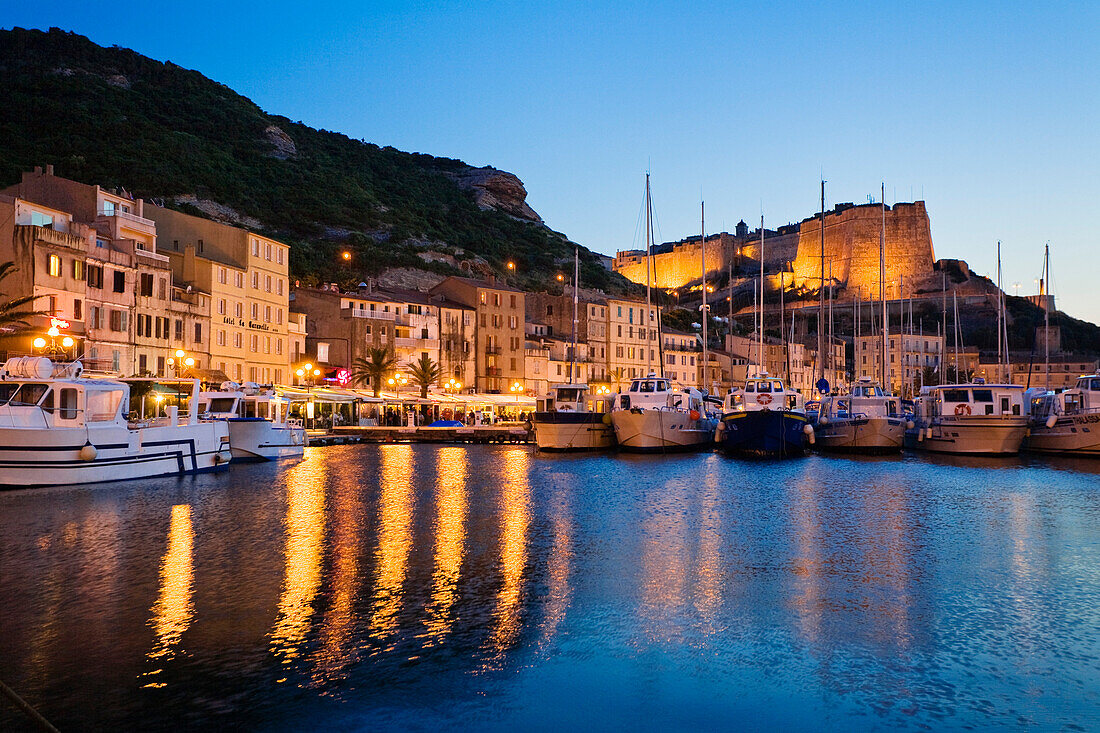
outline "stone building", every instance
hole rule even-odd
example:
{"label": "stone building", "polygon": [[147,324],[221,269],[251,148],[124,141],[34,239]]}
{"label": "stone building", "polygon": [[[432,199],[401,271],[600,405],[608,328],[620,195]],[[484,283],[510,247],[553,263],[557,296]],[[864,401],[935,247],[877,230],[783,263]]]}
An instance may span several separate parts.
{"label": "stone building", "polygon": [[[887,375],[885,387],[894,393],[907,398],[917,394],[924,383],[925,369],[939,370],[943,357],[943,337],[935,334],[912,334],[905,333],[888,335],[888,354]],[[865,376],[882,381],[882,335],[859,336],[854,341],[854,374],[856,378]]]}
{"label": "stone building", "polygon": [[474,380],[465,384],[479,392],[508,393],[512,385],[519,383],[522,387],[525,375],[525,293],[504,284],[464,277],[450,276],[429,290],[431,296],[443,296],[448,300],[473,309],[476,315],[472,332],[474,339]]}
{"label": "stone building", "polygon": [[[843,202],[825,213],[824,267],[826,280],[851,293],[861,291],[865,298],[879,291],[879,245],[884,211],[879,204],[856,205]],[[759,265],[760,254],[760,229],[750,231],[742,221],[734,234],[724,233],[708,236],[703,246],[699,237],[689,237],[679,242],[663,244],[653,248],[651,278],[654,286],[664,289],[679,288],[699,281],[702,268],[701,245],[704,249],[708,277]],[[886,287],[889,297],[897,297],[901,281],[918,283],[932,276],[935,259],[931,238],[929,218],[923,201],[885,206]],[[794,287],[813,289],[819,288],[821,273],[821,214],[816,214],[798,223],[764,231],[764,257],[767,270],[774,273],[792,263]],[[637,283],[646,283],[646,257],[642,249],[617,252],[614,270]]]}
{"label": "stone building", "polygon": [[287,323],[289,307],[288,246],[271,238],[239,228],[157,206],[146,206],[146,213],[155,222],[161,241],[160,251],[168,256],[175,284],[210,296],[212,322],[192,324],[192,332],[185,337],[209,354],[209,379],[224,377],[240,382],[283,383],[289,380],[290,364]]}

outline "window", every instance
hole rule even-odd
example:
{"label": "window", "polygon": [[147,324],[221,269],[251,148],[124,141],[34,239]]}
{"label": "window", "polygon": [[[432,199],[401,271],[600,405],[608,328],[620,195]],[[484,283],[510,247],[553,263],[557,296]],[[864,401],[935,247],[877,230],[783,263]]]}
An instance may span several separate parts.
{"label": "window", "polygon": [[113,292],[117,293],[121,293],[125,292],[125,272],[116,270],[113,274]]}
{"label": "window", "polygon": [[271,336],[264,336],[264,354],[271,354]]}
{"label": "window", "polygon": [[226,311],[226,299],[218,299],[218,311],[219,315],[225,315]]}
{"label": "window", "polygon": [[48,254],[48,275],[55,277],[61,277],[61,258],[55,254]]}
{"label": "window", "polygon": [[227,269],[224,267],[218,267],[217,278],[220,284],[227,284]]}
{"label": "window", "polygon": [[515,309],[517,306],[517,302],[516,297],[513,293],[511,296],[510,294],[510,308]]}
{"label": "window", "polygon": [[200,253],[203,252],[204,248],[204,242],[202,239],[198,239],[197,242],[198,246],[198,250]]}
{"label": "window", "polygon": [[[279,337],[275,342],[275,353],[278,355],[282,355],[283,351],[283,340]],[[279,379],[277,376],[277,382]]]}
{"label": "window", "polygon": [[254,321],[258,319],[258,307],[259,309],[258,303],[254,302],[251,305],[251,317]]}
{"label": "window", "polygon": [[269,261],[272,259],[272,249],[270,243],[265,243],[264,247],[265,249],[265,259]]}
{"label": "window", "polygon": [[276,294],[280,296],[284,295],[284,282],[282,278],[276,278]]}
{"label": "window", "polygon": [[487,293],[483,291],[480,292],[480,297],[479,299],[481,304],[484,305],[487,303]]}
{"label": "window", "polygon": [[[96,306],[91,306],[89,309],[89,317],[87,327],[97,329],[102,327],[102,311],[100,307]],[[92,358],[94,359],[94,354]]]}
{"label": "window", "polygon": [[264,321],[267,323],[271,323],[272,309],[270,305],[266,305],[264,312]]}
{"label": "window", "polygon": [[218,330],[216,339],[218,346],[225,346],[226,342],[226,332],[223,330]]}
{"label": "window", "polygon": [[284,251],[282,247],[278,247],[276,250],[276,260],[279,265],[283,264],[284,260]]}
{"label": "window", "polygon": [[254,289],[259,289],[259,275],[258,271],[253,271],[251,274],[251,287]]}
{"label": "window", "polygon": [[272,279],[270,275],[265,275],[265,291],[270,293],[272,290]]}
{"label": "window", "polygon": [[159,300],[165,300],[167,297],[167,278],[160,278],[159,280],[158,295]]}
{"label": "window", "polygon": [[242,348],[242,334],[238,332],[234,334],[234,347],[238,349]]}
{"label": "window", "polygon": [[84,267],[84,261],[80,259],[74,259],[72,273],[75,280],[83,280],[85,276]]}
{"label": "window", "polygon": [[176,341],[182,342],[184,338],[184,324],[183,320],[177,319],[174,324],[174,337]]}
{"label": "window", "polygon": [[318,342],[317,347],[317,360],[320,362],[329,363],[329,344],[325,342]]}
{"label": "window", "polygon": [[111,309],[109,313],[109,330],[117,332],[121,332],[127,330],[127,313],[124,311]]}
{"label": "window", "polygon": [[234,272],[234,283],[237,288],[244,288],[244,274],[241,272]]}
{"label": "window", "polygon": [[250,334],[250,351],[255,354],[258,350],[258,336],[255,334]]}
{"label": "window", "polygon": [[243,317],[243,305],[240,301],[235,304],[235,317],[239,319]]}
{"label": "window", "polygon": [[194,339],[196,343],[201,343],[203,339],[202,336],[202,323],[194,323]]}
{"label": "window", "polygon": [[82,300],[78,299],[74,299],[73,308],[73,314],[74,320],[82,320],[83,316]]}
{"label": "window", "polygon": [[116,203],[108,200],[104,200],[103,205],[103,211],[104,215],[110,216],[114,215]]}
{"label": "window", "polygon": [[141,273],[139,279],[139,293],[141,296],[150,297],[153,295],[154,283],[154,276],[150,273]]}
{"label": "window", "polygon": [[251,243],[251,254],[254,256],[259,256],[259,242],[256,238],[252,238]]}
{"label": "window", "polygon": [[280,326],[283,322],[283,312],[281,308],[276,308],[276,323]]}
{"label": "window", "polygon": [[500,307],[501,303],[501,297],[500,293],[493,293],[493,303],[495,307]]}

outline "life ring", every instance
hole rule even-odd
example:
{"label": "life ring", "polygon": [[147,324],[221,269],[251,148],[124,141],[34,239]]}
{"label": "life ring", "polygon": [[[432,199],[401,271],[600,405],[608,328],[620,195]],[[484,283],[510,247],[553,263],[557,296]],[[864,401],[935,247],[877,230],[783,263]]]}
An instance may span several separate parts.
{"label": "life ring", "polygon": [[700,413],[696,410],[692,409],[689,413],[690,420],[694,421],[698,421],[700,418]]}
{"label": "life ring", "polygon": [[955,406],[954,411],[956,416],[967,415],[971,415],[972,411],[969,404],[962,403]]}
{"label": "life ring", "polygon": [[766,405],[772,402],[772,396],[769,394],[761,394],[756,397],[758,403],[761,404]]}
{"label": "life ring", "polygon": [[567,404],[563,404],[558,406],[558,412],[572,412],[574,409],[572,405]]}

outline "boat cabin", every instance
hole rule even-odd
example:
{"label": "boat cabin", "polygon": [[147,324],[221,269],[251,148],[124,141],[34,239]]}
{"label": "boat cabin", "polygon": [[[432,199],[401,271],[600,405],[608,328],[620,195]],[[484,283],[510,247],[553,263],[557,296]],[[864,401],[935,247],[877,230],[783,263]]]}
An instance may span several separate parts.
{"label": "boat cabin", "polygon": [[942,385],[923,388],[917,407],[923,417],[1012,416],[1024,415],[1024,387],[1020,385],[990,384],[972,383],[970,384]]}
{"label": "boat cabin", "polygon": [[537,400],[536,410],[540,412],[594,412],[601,413],[606,411],[605,398],[592,396],[589,392],[588,386],[583,384],[557,384],[551,386],[550,391],[544,397]]}
{"label": "boat cabin", "polygon": [[902,417],[901,400],[883,390],[881,386],[864,376],[854,384],[848,395],[830,395],[823,398],[820,414],[830,419],[866,418],[877,417]]}
{"label": "boat cabin", "polygon": [[1084,375],[1078,378],[1074,387],[1060,393],[1044,392],[1030,400],[1030,414],[1037,419],[1043,419],[1053,415],[1069,415],[1100,412],[1100,373],[1091,375]]}
{"label": "boat cabin", "polygon": [[250,393],[235,391],[221,391],[217,392],[202,392],[199,396],[199,415],[206,419],[256,419],[282,422],[285,417],[287,401],[272,392]]}
{"label": "boat cabin", "polygon": [[730,392],[726,397],[725,406],[726,411],[747,411],[768,409],[789,410],[802,410],[801,395],[796,391],[787,389],[782,379],[761,375],[763,376],[748,379],[743,389]]}
{"label": "boat cabin", "polygon": [[677,388],[672,386],[670,380],[652,374],[646,377],[633,379],[627,392],[612,398],[612,406],[619,409],[648,408],[693,410],[703,412],[703,394],[694,388]]}

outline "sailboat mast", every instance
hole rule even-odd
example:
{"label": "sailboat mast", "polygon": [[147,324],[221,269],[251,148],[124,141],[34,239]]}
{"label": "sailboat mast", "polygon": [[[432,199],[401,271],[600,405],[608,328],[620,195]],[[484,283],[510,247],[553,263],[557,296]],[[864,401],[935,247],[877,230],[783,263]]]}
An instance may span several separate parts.
{"label": "sailboat mast", "polygon": [[958,318],[957,295],[957,291],[953,291],[953,317],[954,339],[955,361],[955,382],[960,383],[965,380],[960,380],[959,375],[959,327]]}
{"label": "sailboat mast", "polygon": [[820,232],[820,274],[819,297],[819,310],[817,326],[818,334],[818,372],[819,380],[824,378],[824,310],[824,259],[825,237],[825,180],[821,179],[821,209]]}
{"label": "sailboat mast", "polygon": [[885,286],[885,229],[886,225],[884,193],[884,181],[881,190],[881,219],[880,244],[879,293],[882,306],[882,329],[881,368],[883,388],[887,390],[891,389],[887,367],[889,362],[888,355],[888,335],[889,325]]}
{"label": "sailboat mast", "polygon": [[578,313],[579,261],[579,247],[575,247],[574,277],[573,282],[573,308],[572,331],[572,349],[571,360],[569,370],[569,381],[572,385],[579,376],[576,368],[577,362]]}
{"label": "sailboat mast", "polygon": [[647,375],[652,372],[651,353],[649,341],[649,317],[652,301],[651,291],[652,281],[651,274],[652,262],[651,229],[652,216],[650,192],[650,175],[647,171],[646,176],[645,203],[646,223],[645,227],[647,268],[646,275],[646,310],[642,319],[645,332],[646,370]]}
{"label": "sailboat mast", "polygon": [[1048,392],[1050,389],[1050,366],[1049,311],[1047,294],[1049,287],[1049,244],[1045,245],[1044,262],[1044,272],[1040,290],[1040,299],[1044,312],[1044,349],[1045,371],[1046,375],[1045,388]]}
{"label": "sailboat mast", "polygon": [[829,280],[830,286],[829,293],[828,316],[828,342],[826,346],[826,350],[829,355],[829,365],[835,372],[835,366],[832,349],[833,347],[833,307],[834,293],[832,269],[832,258],[829,259]]}
{"label": "sailboat mast", "polygon": [[997,318],[998,378],[999,382],[1001,379],[1001,373],[1004,363],[1004,355],[1002,349],[1002,342],[1003,314],[1001,256],[1001,243],[998,239],[997,244],[997,287],[998,291],[997,302],[998,307]]}
{"label": "sailboat mast", "polygon": [[785,299],[784,295],[785,285],[785,264],[781,270],[780,303],[780,338],[783,339],[784,365],[784,379],[788,389],[790,386],[790,366],[788,342],[786,338],[785,325]]}
{"label": "sailboat mast", "polygon": [[701,201],[701,274],[702,308],[702,356],[703,360],[702,375],[700,390],[707,394],[708,338],[708,323],[706,269],[705,248],[705,202]]}
{"label": "sailboat mast", "polygon": [[764,368],[764,312],[765,308],[764,301],[765,288],[764,283],[764,217],[761,213],[760,234],[760,299],[759,348],[760,364]]}

